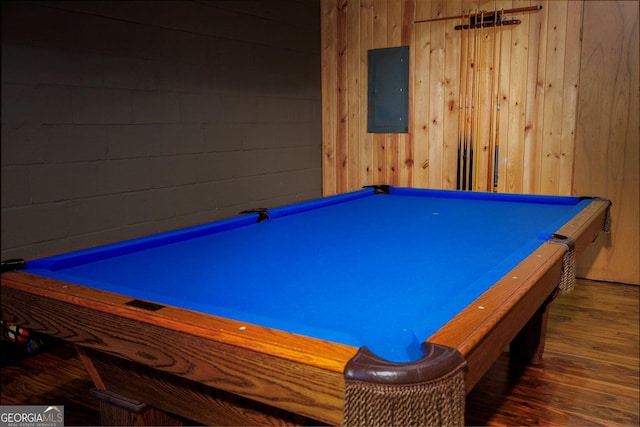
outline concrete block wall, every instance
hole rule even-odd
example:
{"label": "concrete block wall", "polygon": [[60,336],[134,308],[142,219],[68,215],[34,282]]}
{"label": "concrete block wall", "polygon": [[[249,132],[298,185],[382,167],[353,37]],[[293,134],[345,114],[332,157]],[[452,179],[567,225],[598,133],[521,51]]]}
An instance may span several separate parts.
{"label": "concrete block wall", "polygon": [[2,258],[18,257],[29,258],[208,221],[236,214],[246,208],[275,206],[321,196],[321,108],[319,3],[313,0],[235,1],[2,2],[2,108],[1,112]]}

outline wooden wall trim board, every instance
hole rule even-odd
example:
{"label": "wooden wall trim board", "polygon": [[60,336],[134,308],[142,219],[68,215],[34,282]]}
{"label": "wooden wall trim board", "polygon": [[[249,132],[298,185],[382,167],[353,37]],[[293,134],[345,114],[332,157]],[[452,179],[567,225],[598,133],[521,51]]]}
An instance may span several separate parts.
{"label": "wooden wall trim board", "polygon": [[[475,191],[492,191],[493,144],[498,140],[498,192],[550,194],[592,194],[613,199],[615,225],[611,238],[620,249],[598,245],[597,255],[587,255],[584,267],[597,257],[594,267],[578,269],[585,277],[639,284],[638,260],[638,69],[638,7],[636,1],[459,0],[322,0],[323,154],[323,194],[328,195],[357,189],[364,185],[378,184],[455,189],[460,114],[464,109],[459,97],[464,73],[475,73],[479,109],[474,134],[478,142]],[[410,46],[410,82],[409,131],[405,134],[367,134],[367,50],[402,45]],[[540,12],[519,14],[521,24],[474,33],[479,47],[478,64],[471,67],[472,55],[461,65],[462,43],[472,33],[453,29],[461,20],[419,23],[415,21],[479,11],[505,10],[542,4]],[[603,103],[594,98],[600,92],[607,93]],[[500,103],[500,113],[496,114],[496,98]]]}

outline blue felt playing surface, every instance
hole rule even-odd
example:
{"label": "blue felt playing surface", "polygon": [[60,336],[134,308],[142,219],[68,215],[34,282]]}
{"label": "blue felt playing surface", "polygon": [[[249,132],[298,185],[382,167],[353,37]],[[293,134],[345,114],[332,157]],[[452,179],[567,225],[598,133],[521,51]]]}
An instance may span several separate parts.
{"label": "blue felt playing surface", "polygon": [[500,200],[459,196],[466,193],[392,189],[392,195],[375,195],[368,189],[346,195],[275,209],[270,219],[256,224],[254,214],[202,226],[29,262],[29,272],[147,300],[203,312],[355,346],[365,345],[383,358],[400,362],[420,358],[419,345],[539,246],[590,201],[572,198],[519,197]]}

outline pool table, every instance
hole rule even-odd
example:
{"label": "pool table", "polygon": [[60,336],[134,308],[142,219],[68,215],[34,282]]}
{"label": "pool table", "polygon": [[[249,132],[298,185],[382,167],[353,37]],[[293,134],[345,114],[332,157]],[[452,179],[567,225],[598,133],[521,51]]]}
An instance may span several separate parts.
{"label": "pool table", "polygon": [[608,226],[609,201],[595,198],[488,193],[373,186],[361,190],[270,209],[251,209],[231,218],[32,260],[9,260],[3,264],[1,319],[75,343],[92,379],[105,424],[170,424],[194,421],[205,424],[434,424],[463,424],[465,396],[509,344],[513,356],[536,364],[543,352],[547,307],[560,286],[566,292],[573,286],[575,258]]}

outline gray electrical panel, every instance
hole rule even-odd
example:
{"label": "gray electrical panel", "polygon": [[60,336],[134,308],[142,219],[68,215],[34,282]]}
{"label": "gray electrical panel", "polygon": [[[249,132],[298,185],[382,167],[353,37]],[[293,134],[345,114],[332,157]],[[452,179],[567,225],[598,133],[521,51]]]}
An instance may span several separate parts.
{"label": "gray electrical panel", "polygon": [[408,133],[408,120],[409,46],[368,50],[368,133]]}

